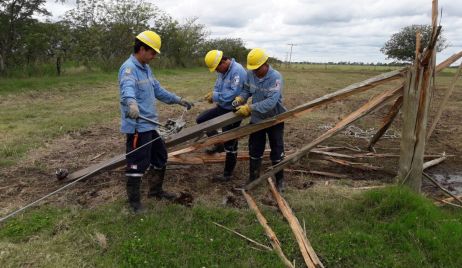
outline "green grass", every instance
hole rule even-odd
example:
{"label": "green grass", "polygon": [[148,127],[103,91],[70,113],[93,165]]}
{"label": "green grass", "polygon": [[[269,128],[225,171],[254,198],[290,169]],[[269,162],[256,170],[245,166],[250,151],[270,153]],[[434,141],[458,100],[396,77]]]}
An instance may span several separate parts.
{"label": "green grass", "polygon": [[[64,266],[142,267],[284,267],[275,253],[256,250],[246,241],[212,224],[215,221],[238,231],[269,246],[268,240],[253,213],[246,209],[242,210],[205,205],[199,205],[189,208],[162,202],[150,202],[147,213],[135,216],[128,213],[124,204],[118,203],[90,210],[59,209],[50,207],[36,209],[6,223],[0,230],[0,243],[2,250],[0,261],[4,267],[15,267],[30,263],[36,266]],[[348,189],[318,188],[302,191],[290,191],[287,195],[295,213],[301,222],[306,221],[308,237],[326,267],[462,267],[462,255],[458,254],[462,239],[462,215],[460,211],[443,211],[424,198],[405,189],[394,187],[353,195],[351,200],[337,194]],[[266,208],[262,211],[277,234],[286,255],[300,265],[302,261],[298,247],[287,223],[277,211]],[[107,241],[107,248],[101,247],[96,238],[97,233],[103,234]]]}
{"label": "green grass", "polygon": [[[117,125],[119,114],[119,92],[117,82],[117,73],[104,73],[100,72],[90,73],[85,72],[59,77],[52,77],[12,78],[0,79],[0,95],[4,99],[0,101],[2,108],[0,112],[0,167],[6,167],[15,164],[31,149],[40,147],[46,142],[63,134],[88,128],[99,124],[113,122]],[[168,69],[155,72],[164,87],[168,88],[180,95],[195,99],[205,93],[204,80],[213,80],[214,76],[199,68],[191,69]]]}
{"label": "green grass", "polygon": [[433,205],[430,201],[403,188],[393,187],[387,189],[373,190],[365,193],[345,202],[339,202],[335,199],[325,200],[314,207],[310,206],[309,202],[296,202],[293,209],[302,210],[310,208],[311,214],[307,216],[307,224],[313,232],[313,243],[318,244],[319,248],[330,267],[460,267],[462,263],[462,256],[455,253],[461,245],[462,231],[462,213],[458,211],[443,211]]}
{"label": "green grass", "polygon": [[[7,167],[15,164],[31,149],[41,147],[45,142],[70,132],[86,129],[104,123],[113,122],[117,124],[119,115],[118,98],[117,73],[92,72],[79,70],[60,77],[51,76],[24,78],[8,78],[0,79],[0,96],[2,96],[0,114],[0,167]],[[364,70],[356,68],[362,66],[352,66],[346,70],[344,65],[341,69],[329,68],[325,70],[316,65],[307,65],[305,69],[297,68],[280,70],[284,74],[285,84],[284,94],[286,106],[291,108],[328,93],[379,74],[385,70]],[[153,70],[156,76],[163,86],[179,95],[192,100],[196,100],[212,89],[216,75],[208,72],[205,68],[191,68],[189,69],[169,69]],[[334,123],[339,115],[343,115],[354,110],[357,106],[346,102],[342,105],[330,105],[328,110],[315,111],[306,115],[311,124]],[[354,97],[355,99],[365,101],[373,94],[384,87]],[[438,83],[447,85],[453,77],[446,75],[438,78]],[[164,106],[160,106],[160,115],[164,114],[162,110]],[[455,103],[453,107],[459,107]]]}
{"label": "green grass", "polygon": [[[0,262],[3,267],[31,266],[50,267],[74,266],[135,267],[283,267],[275,254],[256,250],[241,239],[215,226],[211,222],[216,221],[269,245],[262,229],[250,211],[219,207],[217,201],[206,205],[198,204],[192,209],[165,203],[151,203],[147,214],[138,216],[129,215],[123,203],[110,204],[94,209],[85,209],[44,207],[26,212],[0,226]],[[462,260],[458,253],[462,240],[461,213],[457,211],[442,211],[423,198],[402,189],[392,188],[355,195],[350,201],[351,190],[339,187],[317,187],[307,190],[289,190],[286,195],[300,221],[306,221],[308,236],[323,262],[328,267],[462,267]],[[15,78],[0,79],[0,168],[14,165],[30,151],[41,147],[46,142],[70,132],[83,130],[103,124],[119,124],[117,73],[75,72],[59,77],[48,76],[19,79]],[[281,69],[285,79],[285,100],[289,108],[380,73],[385,70],[333,69],[308,68],[302,69]],[[204,68],[153,70],[162,85],[181,96],[195,100],[212,89],[215,77]],[[335,122],[339,117],[356,108],[358,103],[345,101],[340,105],[330,105],[328,109],[315,111],[287,126],[315,130],[318,124]],[[264,212],[279,238],[288,257],[300,265],[302,261],[297,245],[287,224],[274,209],[265,208]],[[96,238],[96,233],[104,234],[109,247],[102,248]],[[438,78],[439,85],[447,86],[453,76],[445,74]],[[356,96],[355,100],[366,100],[378,90]],[[448,106],[455,109],[460,106],[455,97]],[[165,113],[165,106],[161,106],[160,114]]]}
{"label": "green grass", "polygon": [[[37,266],[67,266],[140,267],[185,267],[253,267],[263,265],[267,267],[283,267],[279,262],[277,256],[270,252],[256,250],[232,234],[212,224],[212,221],[221,222],[259,240],[265,241],[264,234],[251,213],[247,211],[199,206],[191,209],[176,205],[163,204],[151,204],[149,213],[136,216],[128,214],[123,204],[118,203],[93,210],[76,211],[55,209],[38,209],[6,224],[0,231],[0,244],[3,252],[0,256],[0,262],[6,267],[20,266],[30,261]],[[95,239],[95,233],[103,233],[107,240],[108,248],[102,248]],[[39,257],[45,255],[50,255],[46,260]],[[288,248],[295,250],[293,242]],[[59,218],[53,217],[58,214]]]}
{"label": "green grass", "polygon": [[58,218],[62,216],[65,212],[61,210],[49,207],[44,207],[39,210],[34,210],[24,216],[20,216],[11,220],[4,225],[0,230],[0,237],[5,238],[11,241],[16,242],[24,242],[33,235],[39,233],[50,233]]}
{"label": "green grass", "polygon": [[58,92],[63,91],[71,90],[77,87],[88,87],[97,84],[101,84],[117,80],[117,73],[90,72],[86,73],[70,74],[71,75],[55,76],[34,77],[26,78],[6,78],[0,79],[0,95],[5,95],[15,93],[35,91],[48,91],[54,89],[59,89]]}

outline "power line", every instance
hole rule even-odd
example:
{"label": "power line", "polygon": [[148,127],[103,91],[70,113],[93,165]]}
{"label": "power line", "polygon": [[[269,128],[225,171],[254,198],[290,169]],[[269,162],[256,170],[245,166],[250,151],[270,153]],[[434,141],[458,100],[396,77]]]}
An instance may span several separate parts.
{"label": "power line", "polygon": [[[48,194],[22,207],[12,212],[1,218],[0,219],[0,223],[3,222],[9,218],[28,208],[33,206],[43,200],[67,188],[88,177],[100,171],[100,169],[95,169],[87,174],[67,184]],[[137,148],[114,160],[110,163],[107,165],[111,165],[118,162],[127,156],[143,148],[157,140],[161,138],[160,136],[156,138]]]}
{"label": "power line", "polygon": [[290,46],[289,58],[288,65],[289,67],[291,63],[291,61],[293,46],[297,46],[297,44],[292,43],[288,43],[290,44],[286,44]]}

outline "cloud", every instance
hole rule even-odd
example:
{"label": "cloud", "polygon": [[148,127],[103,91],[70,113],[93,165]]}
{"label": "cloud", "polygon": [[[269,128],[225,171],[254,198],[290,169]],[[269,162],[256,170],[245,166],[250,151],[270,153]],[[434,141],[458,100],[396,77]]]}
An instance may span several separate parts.
{"label": "cloud", "polygon": [[[290,48],[287,44],[292,43],[298,45],[293,47],[292,59],[296,61],[361,61],[368,62],[385,61],[386,56],[381,53],[380,49],[393,33],[397,32],[403,27],[413,24],[430,24],[431,12],[431,0],[356,0],[352,1],[338,0],[323,1],[315,0],[278,0],[258,1],[238,0],[229,1],[199,0],[182,1],[178,0],[147,0],[169,14],[174,18],[182,22],[187,18],[197,17],[199,23],[205,24],[209,31],[211,38],[241,38],[248,48],[257,47],[263,47],[273,56],[284,60]],[[438,59],[442,60],[452,54],[462,50],[462,36],[459,31],[462,27],[462,5],[455,0],[439,0],[439,6],[443,11],[441,23],[444,29],[444,34],[452,46],[439,54]],[[53,0],[48,0],[47,6],[55,15],[72,5],[68,2],[63,6]]]}

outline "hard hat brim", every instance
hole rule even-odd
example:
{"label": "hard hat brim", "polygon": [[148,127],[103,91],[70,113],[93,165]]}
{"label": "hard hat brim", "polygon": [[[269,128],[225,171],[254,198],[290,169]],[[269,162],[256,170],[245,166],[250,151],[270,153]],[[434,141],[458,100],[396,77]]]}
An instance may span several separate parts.
{"label": "hard hat brim", "polygon": [[155,47],[150,44],[149,43],[148,41],[143,39],[142,37],[138,36],[136,38],[151,48],[155,51],[156,51],[157,54],[161,54],[161,53],[159,49]]}
{"label": "hard hat brim", "polygon": [[248,70],[255,70],[259,68],[259,67],[263,65],[263,63],[259,65],[251,65],[247,64],[247,66],[246,66]]}

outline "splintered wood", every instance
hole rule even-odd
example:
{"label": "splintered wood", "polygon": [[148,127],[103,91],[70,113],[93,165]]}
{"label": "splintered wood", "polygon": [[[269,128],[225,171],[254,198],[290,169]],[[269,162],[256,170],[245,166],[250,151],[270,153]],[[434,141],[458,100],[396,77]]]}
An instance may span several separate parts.
{"label": "splintered wood", "polygon": [[276,235],[269,225],[268,224],[266,219],[261,212],[258,207],[256,203],[250,194],[246,193],[243,189],[242,193],[249,206],[251,209],[256,215],[259,222],[262,226],[270,241],[270,242],[278,256],[282,260],[286,267],[294,267],[294,266],[287,258],[283,252],[281,246],[281,244]]}
{"label": "splintered wood", "polygon": [[[256,124],[247,125],[227,131],[215,136],[201,139],[179,148],[175,150],[176,155],[187,153],[212,145],[243,137],[260,130],[288,120],[296,118],[301,114],[308,112],[317,107],[340,100],[367,90],[390,81],[401,79],[406,73],[408,69],[401,69],[396,71],[388,72],[351,85],[306,103],[284,113]],[[184,129],[180,132],[170,137],[166,140],[166,147],[169,149],[195,139],[204,135],[206,131],[218,128],[243,119],[231,112],[209,121]],[[89,178],[98,174],[103,171],[118,168],[125,164],[125,153],[111,158],[72,173],[68,176],[68,180],[75,180],[85,175]],[[441,62],[435,70],[438,72],[449,66],[462,57],[462,51]],[[332,135],[337,133],[339,131],[335,131]]]}
{"label": "splintered wood", "polygon": [[284,198],[280,194],[277,190],[271,178],[267,179],[269,186],[270,190],[273,196],[276,201],[281,212],[288,222],[297,241],[301,252],[306,264],[309,268],[313,267],[318,268],[324,267],[311,245],[307,238],[304,230],[301,226],[298,220],[292,211],[292,210]]}
{"label": "splintered wood", "polygon": [[[441,26],[437,26],[438,6],[438,1],[434,0],[432,11],[432,31],[431,38],[428,45],[421,54],[420,43],[417,43],[415,63],[409,71],[405,82],[403,102],[403,123],[399,169],[397,178],[400,183],[405,184],[416,192],[420,192],[422,184],[423,158],[425,148],[426,136],[426,130],[429,105],[431,94],[431,83],[435,68],[436,43],[441,30]],[[419,33],[417,39],[419,42]]]}

